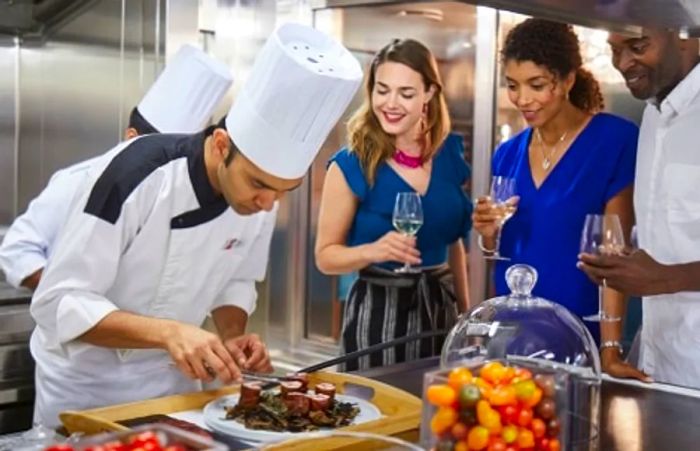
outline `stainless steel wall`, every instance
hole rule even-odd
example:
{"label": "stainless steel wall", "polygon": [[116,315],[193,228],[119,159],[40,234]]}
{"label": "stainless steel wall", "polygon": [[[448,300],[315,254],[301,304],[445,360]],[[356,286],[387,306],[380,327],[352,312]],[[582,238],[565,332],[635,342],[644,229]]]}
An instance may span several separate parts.
{"label": "stainless steel wall", "polygon": [[[23,39],[17,46],[11,38],[0,40],[0,97],[0,188],[4,194],[0,199],[0,224],[11,222],[17,213],[24,211],[28,203],[43,187],[56,170],[103,152],[120,141],[129,112],[155,78],[163,62],[164,0],[103,0],[98,1],[45,36]],[[19,119],[18,127],[14,120],[16,114]]]}

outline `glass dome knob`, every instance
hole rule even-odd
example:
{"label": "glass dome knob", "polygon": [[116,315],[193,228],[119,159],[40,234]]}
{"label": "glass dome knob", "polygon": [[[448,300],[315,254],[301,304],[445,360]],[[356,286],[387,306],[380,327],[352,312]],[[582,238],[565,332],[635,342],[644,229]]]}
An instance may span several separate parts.
{"label": "glass dome knob", "polygon": [[529,298],[537,281],[537,271],[531,266],[524,264],[516,264],[508,268],[505,275],[508,286],[512,294],[516,297],[522,297]]}

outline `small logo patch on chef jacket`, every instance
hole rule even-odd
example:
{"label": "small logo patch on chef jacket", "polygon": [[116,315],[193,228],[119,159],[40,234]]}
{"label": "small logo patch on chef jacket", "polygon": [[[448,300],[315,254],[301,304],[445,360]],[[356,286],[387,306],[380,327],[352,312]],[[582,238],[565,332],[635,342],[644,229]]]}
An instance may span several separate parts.
{"label": "small logo patch on chef jacket", "polygon": [[239,245],[240,244],[240,240],[236,238],[232,238],[230,239],[229,239],[224,243],[223,250],[229,250]]}

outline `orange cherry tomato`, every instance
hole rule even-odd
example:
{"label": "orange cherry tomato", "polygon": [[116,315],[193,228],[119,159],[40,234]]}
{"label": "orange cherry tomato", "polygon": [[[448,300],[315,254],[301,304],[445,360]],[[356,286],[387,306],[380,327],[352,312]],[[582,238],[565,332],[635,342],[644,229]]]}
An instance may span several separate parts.
{"label": "orange cherry tomato", "polygon": [[470,450],[480,450],[484,449],[488,446],[489,438],[489,430],[482,426],[476,426],[470,430],[468,435],[467,442],[468,446]]}
{"label": "orange cherry tomato", "polygon": [[448,407],[440,407],[434,415],[431,421],[431,429],[434,434],[439,435],[446,431],[450,428],[457,422],[458,416],[457,412],[453,409]]}
{"label": "orange cherry tomato", "polygon": [[531,430],[524,428],[520,428],[518,435],[517,444],[521,449],[534,448],[535,444],[535,441],[533,433]]}
{"label": "orange cherry tomato", "polygon": [[506,444],[510,444],[515,443],[518,437],[518,428],[513,425],[509,425],[504,427],[502,431],[501,436],[506,443]]}
{"label": "orange cherry tomato", "polygon": [[481,377],[487,381],[492,384],[499,384],[505,378],[506,374],[506,369],[503,364],[497,361],[493,361],[485,364],[481,369],[479,373]]}
{"label": "orange cherry tomato", "polygon": [[519,426],[524,427],[525,427],[529,426],[533,418],[533,413],[532,409],[528,408],[522,408],[519,413],[517,422]]}
{"label": "orange cherry tomato", "polygon": [[453,450],[456,451],[468,451],[469,449],[467,442],[463,441],[458,441],[454,446]]}
{"label": "orange cherry tomato", "polygon": [[528,407],[533,407],[537,405],[541,401],[543,396],[543,392],[541,388],[536,388],[532,396],[529,400],[523,402],[524,405]]}
{"label": "orange cherry tomato", "polygon": [[493,389],[493,385],[484,379],[479,377],[477,377],[473,379],[473,383],[480,389],[481,393],[482,396],[488,399]]}
{"label": "orange cherry tomato", "polygon": [[542,419],[538,418],[533,418],[531,422],[530,427],[533,433],[535,438],[540,438],[545,436],[546,430],[547,428],[545,423]]}
{"label": "orange cherry tomato", "polygon": [[517,403],[516,394],[516,390],[513,386],[510,385],[506,386],[498,386],[493,389],[490,394],[489,400],[492,406],[499,406],[514,405]]}
{"label": "orange cherry tomato", "polygon": [[448,385],[451,386],[457,393],[463,385],[469,384],[472,382],[473,376],[470,370],[466,368],[462,367],[458,367],[451,370],[448,376]]}
{"label": "orange cherry tomato", "polygon": [[549,451],[560,451],[561,447],[560,441],[558,439],[554,438],[551,438],[549,442]]}
{"label": "orange cherry tomato", "polygon": [[451,386],[444,384],[430,385],[427,390],[427,399],[432,404],[439,407],[448,407],[454,405],[457,398],[457,395],[455,391]]}

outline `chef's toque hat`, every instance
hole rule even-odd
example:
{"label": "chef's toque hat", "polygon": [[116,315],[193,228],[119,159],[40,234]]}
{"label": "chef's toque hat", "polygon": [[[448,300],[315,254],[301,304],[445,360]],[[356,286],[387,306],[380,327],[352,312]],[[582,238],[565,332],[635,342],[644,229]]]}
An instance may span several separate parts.
{"label": "chef's toque hat", "polygon": [[209,56],[202,51],[190,45],[185,45],[179,49],[138,105],[136,110],[156,129],[162,133],[191,133],[199,131],[205,127],[214,110],[233,82],[233,78],[227,66]]}
{"label": "chef's toque hat", "polygon": [[322,32],[306,26],[291,23],[280,26],[269,38],[257,56],[249,77],[238,94],[226,119],[226,129],[239,150],[260,169],[274,176],[285,179],[295,179],[304,176],[327,136],[349,104],[361,82],[363,75],[360,65],[347,49]]}

